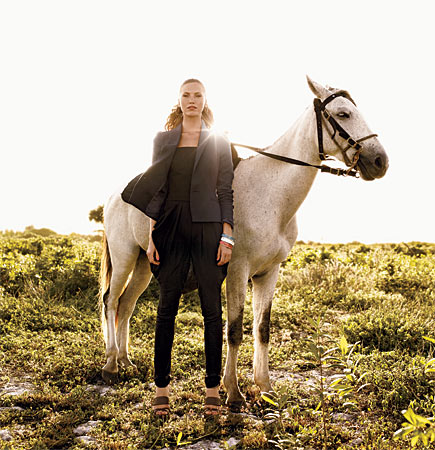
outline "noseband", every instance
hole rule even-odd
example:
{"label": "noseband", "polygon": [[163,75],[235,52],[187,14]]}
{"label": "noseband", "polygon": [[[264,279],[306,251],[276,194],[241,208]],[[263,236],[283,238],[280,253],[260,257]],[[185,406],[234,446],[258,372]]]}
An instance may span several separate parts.
{"label": "noseband", "polygon": [[[359,173],[354,169],[358,162],[360,154],[363,149],[360,143],[373,137],[377,137],[377,134],[371,134],[358,139],[353,139],[330,114],[325,108],[328,103],[338,97],[345,97],[356,106],[355,102],[346,91],[341,90],[332,94],[322,102],[319,98],[314,98],[314,106],[316,118],[318,141],[319,157],[322,161],[331,160],[324,154],[323,141],[323,123],[333,141],[340,150],[343,156],[345,164],[350,168],[346,170],[322,165],[314,165],[306,162],[267,152],[262,149],[242,144],[230,143],[233,145],[250,149],[270,158],[300,166],[313,167],[320,170],[322,172],[340,176],[348,176],[359,177]],[[342,148],[336,140],[335,137],[337,133],[341,137],[347,142],[346,148]],[[356,150],[351,162],[346,152],[352,147]],[[331,125],[333,132],[329,131],[326,121]]]}
{"label": "noseband", "polygon": [[[323,161],[328,159],[325,155],[323,147],[323,122],[327,121],[331,126],[333,130],[331,134],[325,122],[325,126],[332,140],[340,150],[343,156],[345,163],[349,168],[344,175],[358,176],[357,172],[353,170],[357,164],[363,148],[360,143],[373,137],[377,137],[377,134],[371,134],[358,139],[353,139],[333,117],[326,109],[326,105],[336,98],[341,97],[347,98],[350,101],[356,106],[355,102],[346,91],[340,90],[326,98],[323,102],[318,98],[314,98],[314,107],[316,115],[317,131],[318,138],[319,158]],[[347,142],[346,148],[342,148],[335,138],[336,133]],[[350,148],[354,148],[356,151],[351,162],[346,153]]]}

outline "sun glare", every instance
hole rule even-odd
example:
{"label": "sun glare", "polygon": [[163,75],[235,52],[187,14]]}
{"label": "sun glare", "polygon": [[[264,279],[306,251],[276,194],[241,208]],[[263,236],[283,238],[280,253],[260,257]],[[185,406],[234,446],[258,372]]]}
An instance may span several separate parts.
{"label": "sun glare", "polygon": [[229,140],[229,133],[227,130],[223,130],[219,125],[213,124],[210,129],[210,134],[218,136],[219,135],[227,137]]}

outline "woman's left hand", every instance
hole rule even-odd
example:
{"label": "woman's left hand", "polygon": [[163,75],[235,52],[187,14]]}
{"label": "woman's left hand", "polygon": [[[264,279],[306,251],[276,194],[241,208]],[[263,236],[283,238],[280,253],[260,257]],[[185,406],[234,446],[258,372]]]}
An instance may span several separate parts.
{"label": "woman's left hand", "polygon": [[231,258],[232,254],[232,249],[229,248],[221,244],[219,244],[219,246],[217,254],[217,261],[218,261],[217,265],[223,265],[229,262]]}

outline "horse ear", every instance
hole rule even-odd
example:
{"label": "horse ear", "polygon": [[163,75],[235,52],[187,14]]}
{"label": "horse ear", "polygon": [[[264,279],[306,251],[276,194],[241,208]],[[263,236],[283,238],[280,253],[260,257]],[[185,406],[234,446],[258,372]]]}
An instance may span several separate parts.
{"label": "horse ear", "polygon": [[308,85],[315,96],[319,98],[324,99],[329,96],[331,92],[320,84],[314,81],[307,75],[306,76]]}

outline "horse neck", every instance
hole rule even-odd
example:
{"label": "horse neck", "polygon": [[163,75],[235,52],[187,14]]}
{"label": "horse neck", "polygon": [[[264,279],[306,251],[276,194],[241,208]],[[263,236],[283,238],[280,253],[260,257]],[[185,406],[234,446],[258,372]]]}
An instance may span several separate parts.
{"label": "horse neck", "polygon": [[[270,196],[269,207],[280,216],[280,222],[283,227],[289,223],[306,197],[312,185],[317,174],[317,169],[299,166],[275,160],[260,155],[255,158],[260,166],[254,169],[256,173],[260,174],[262,179],[259,184],[266,186]],[[314,111],[309,107],[284,135],[283,135],[268,148],[267,152],[281,155],[307,162],[311,164],[320,164],[318,153],[316,129]]]}
{"label": "horse neck", "polygon": [[[307,108],[306,110],[287,131],[270,146],[267,151],[271,153],[277,153],[295,159],[307,162],[311,164],[320,164],[317,139],[317,131],[315,121],[315,115],[312,108]],[[289,164],[285,165],[291,171],[296,168],[301,170],[301,174],[306,174],[306,168]]]}

